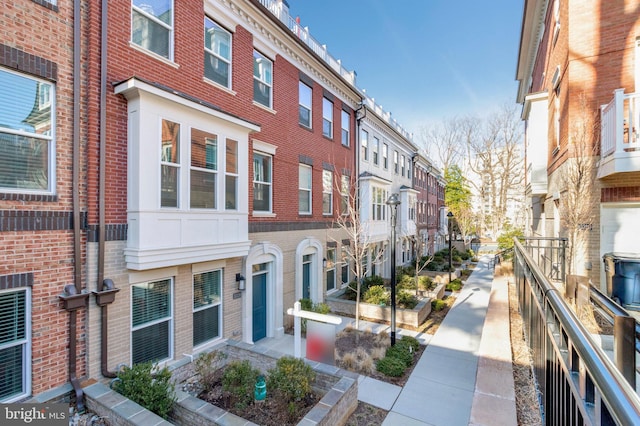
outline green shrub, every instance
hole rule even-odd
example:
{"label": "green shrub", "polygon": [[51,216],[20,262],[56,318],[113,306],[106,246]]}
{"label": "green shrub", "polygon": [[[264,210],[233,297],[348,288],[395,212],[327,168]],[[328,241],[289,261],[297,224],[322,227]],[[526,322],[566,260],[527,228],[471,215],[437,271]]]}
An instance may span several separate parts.
{"label": "green shrub", "polygon": [[428,291],[433,290],[436,286],[436,284],[431,277],[427,276],[422,276],[418,277],[418,287],[419,289]]}
{"label": "green shrub", "polygon": [[313,305],[313,303],[311,299],[307,298],[303,298],[299,300],[301,305],[301,310],[310,311],[312,311]]}
{"label": "green shrub", "polygon": [[248,405],[253,400],[255,384],[258,377],[261,373],[258,369],[254,368],[248,360],[237,360],[230,362],[226,367],[222,379],[223,390],[231,395],[231,399],[236,408],[242,409]]}
{"label": "green shrub", "polygon": [[124,366],[121,371],[117,373],[117,378],[113,383],[113,389],[120,394],[162,417],[167,420],[169,414],[172,410],[176,400],[175,387],[171,380],[171,374],[167,367],[158,370],[156,366],[151,362],[135,364],[133,367]]}
{"label": "green shrub", "polygon": [[399,360],[404,364],[405,368],[411,366],[413,359],[413,354],[408,345],[401,344],[398,340],[395,345],[387,348],[386,352],[385,357],[391,358],[395,358]]}
{"label": "green shrub", "polygon": [[390,304],[390,296],[383,286],[379,285],[374,285],[369,288],[364,295],[363,300],[364,302],[379,305],[386,305]]}
{"label": "green shrub", "polygon": [[387,376],[394,377],[399,377],[403,375],[406,367],[403,361],[397,358],[385,356],[385,357],[379,360],[376,365],[376,370]]}
{"label": "green shrub", "polygon": [[201,353],[194,362],[194,368],[196,373],[200,376],[200,381],[207,392],[213,389],[216,379],[215,375],[216,371],[220,368],[224,359],[228,356],[222,352],[216,350],[206,353]]}
{"label": "green shrub", "polygon": [[462,287],[462,283],[460,279],[458,277],[447,284],[446,289],[446,290],[453,291],[457,292],[458,290],[459,292]]}
{"label": "green shrub", "polygon": [[468,269],[464,269],[460,271],[461,277],[466,279],[467,278],[471,275],[472,271],[473,270]]}
{"label": "green shrub", "polygon": [[395,288],[406,289],[411,289],[415,290],[416,286],[415,281],[415,277],[414,275],[404,274],[397,281],[397,287]]}
{"label": "green shrub", "polygon": [[418,304],[418,300],[415,295],[406,290],[400,290],[397,294],[397,303],[400,308],[409,309],[414,309],[417,304]]}
{"label": "green shrub", "polygon": [[374,275],[370,276],[366,276],[362,285],[368,289],[369,287],[378,285],[380,286],[384,286],[384,281],[382,277],[378,275]]}
{"label": "green shrub", "polygon": [[312,392],[312,384],[315,380],[315,373],[310,366],[300,359],[289,356],[278,358],[275,368],[269,371],[267,382],[267,390],[281,396],[289,403],[300,401]]}
{"label": "green shrub", "polygon": [[399,344],[410,348],[410,352],[415,353],[420,349],[420,342],[414,337],[405,335],[401,338],[399,342],[395,342],[397,346]]}
{"label": "green shrub", "polygon": [[439,299],[434,299],[436,300],[432,300],[431,304],[432,308],[432,311],[437,312],[438,312],[445,308],[446,307],[446,303],[443,300]]}

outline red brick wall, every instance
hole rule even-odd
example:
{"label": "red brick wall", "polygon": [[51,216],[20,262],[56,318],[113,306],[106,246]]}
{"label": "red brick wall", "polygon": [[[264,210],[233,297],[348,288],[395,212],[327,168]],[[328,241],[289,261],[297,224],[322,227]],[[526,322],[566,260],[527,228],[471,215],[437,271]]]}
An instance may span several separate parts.
{"label": "red brick wall", "polygon": [[[273,113],[253,104],[253,36],[248,30],[238,25],[234,30],[232,42],[232,89],[235,95],[229,93],[203,81],[204,70],[203,57],[203,4],[196,2],[176,2],[174,60],[178,68],[130,47],[130,2],[126,0],[109,1],[109,42],[108,79],[109,83],[122,81],[134,76],[165,85],[218,106],[230,113],[261,125],[263,130],[250,137],[278,146],[273,169],[274,211],[278,217],[254,219],[261,221],[322,220],[322,161],[335,165],[335,177],[345,168],[355,172],[353,149],[343,148],[340,139],[340,115],[341,103],[337,98],[334,102],[334,137],[332,141],[322,137],[322,86],[315,84],[313,90],[313,132],[298,126],[298,69],[278,55],[273,64]],[[126,103],[123,97],[114,95],[109,84],[107,144],[108,148],[107,185],[107,223],[125,223],[126,217]],[[300,218],[297,213],[298,161],[299,153],[313,158],[313,216]],[[90,221],[95,221],[95,206],[90,206]],[[90,192],[96,194],[97,181],[92,181]],[[251,192],[252,172],[250,163],[249,170],[241,171],[249,174]],[[334,206],[338,203],[339,194],[334,189]],[[95,167],[96,161],[90,159],[90,163]],[[252,192],[249,196],[251,212]]]}
{"label": "red brick wall", "polygon": [[[0,59],[1,66],[32,73],[55,83],[56,120],[56,195],[52,197],[15,196],[0,196],[0,211],[12,216],[10,220],[3,220],[0,230],[0,276],[12,276],[18,274],[33,274],[32,297],[32,393],[37,394],[68,382],[68,313],[62,309],[58,296],[65,285],[74,283],[74,267],[73,238],[68,219],[72,210],[73,72],[73,2],[69,0],[58,0],[58,7],[51,7],[45,1],[16,0],[3,2],[0,12],[0,42],[7,56]],[[80,378],[85,372],[83,317],[78,322],[79,337],[77,362],[78,366],[77,374]],[[49,64],[36,73],[37,64]],[[80,259],[77,267],[81,268],[84,259]]]}

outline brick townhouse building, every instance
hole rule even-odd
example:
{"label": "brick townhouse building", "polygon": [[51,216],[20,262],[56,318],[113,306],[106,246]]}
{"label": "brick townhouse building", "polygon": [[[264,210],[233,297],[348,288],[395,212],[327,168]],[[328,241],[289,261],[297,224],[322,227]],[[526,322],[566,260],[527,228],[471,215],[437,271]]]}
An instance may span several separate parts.
{"label": "brick townhouse building", "polygon": [[[36,395],[44,400],[80,387],[77,378],[114,376],[115,366],[153,360],[172,364],[227,338],[250,342],[283,333],[292,321],[284,312],[302,297],[319,302],[353,278],[342,256],[349,239],[335,224],[349,195],[356,193],[363,127],[382,144],[388,142],[389,189],[402,193],[401,222],[414,223],[416,190],[411,187],[414,147],[356,86],[355,73],[347,70],[289,15],[286,1],[258,0],[157,1],[15,0],[0,13],[0,148],[5,153],[0,171],[0,313],[0,368],[5,379],[0,387],[0,402],[12,402]],[[407,245],[399,254],[407,262],[411,254]],[[374,272],[388,276],[389,266]]]}
{"label": "brick townhouse building", "polygon": [[418,240],[422,246],[417,248],[418,254],[424,256],[434,253],[445,247],[445,239],[447,231],[444,227],[444,192],[445,182],[441,173],[424,151],[419,150],[413,158],[414,166],[413,187],[417,190],[416,221],[417,232],[419,236]]}
{"label": "brick townhouse building", "polygon": [[74,35],[74,9],[72,0],[17,0],[3,5],[0,16],[0,197],[0,401],[11,402],[63,385],[73,378],[86,376],[86,317],[83,309],[69,313],[64,309],[59,297],[61,293],[80,295],[76,305],[86,305],[86,295],[81,295],[85,274],[83,267],[85,256],[83,244],[84,236],[80,229],[86,207],[86,200],[78,183],[85,179],[80,161],[84,154],[80,138],[79,73],[74,56],[79,53],[80,42]]}
{"label": "brick townhouse building", "polygon": [[[588,276],[594,284],[605,286],[602,255],[609,252],[638,252],[638,246],[634,238],[640,231],[640,168],[638,96],[640,53],[640,1],[628,0],[617,2],[602,1],[526,0],[524,9],[516,78],[519,82],[517,101],[523,104],[522,118],[525,122],[526,174],[526,197],[529,209],[527,231],[530,236],[567,237],[572,248],[568,273]],[[576,170],[582,170],[587,178],[577,185]]]}

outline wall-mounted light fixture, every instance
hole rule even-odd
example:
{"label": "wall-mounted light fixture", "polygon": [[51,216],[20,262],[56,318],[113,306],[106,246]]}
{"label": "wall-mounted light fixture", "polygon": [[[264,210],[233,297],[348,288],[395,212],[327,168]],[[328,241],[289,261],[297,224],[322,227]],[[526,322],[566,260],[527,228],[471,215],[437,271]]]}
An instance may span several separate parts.
{"label": "wall-mounted light fixture", "polygon": [[323,258],[322,262],[323,268],[325,268],[326,270],[327,264],[327,259],[325,258]]}
{"label": "wall-mounted light fixture", "polygon": [[236,275],[236,281],[238,284],[238,290],[245,290],[245,285],[246,281],[244,276],[242,274],[238,273]]}

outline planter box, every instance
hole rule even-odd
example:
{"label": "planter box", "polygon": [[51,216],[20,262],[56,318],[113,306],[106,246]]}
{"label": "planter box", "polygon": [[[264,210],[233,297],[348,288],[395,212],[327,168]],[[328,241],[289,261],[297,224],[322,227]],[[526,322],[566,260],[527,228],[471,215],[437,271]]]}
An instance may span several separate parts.
{"label": "planter box", "polygon": [[[332,366],[311,361],[307,361],[317,374],[313,389],[323,395],[320,401],[306,415],[299,423],[303,425],[324,425],[329,426],[345,424],[349,417],[357,407],[357,381],[358,375]],[[177,390],[178,400],[171,416],[171,421],[179,425],[246,424],[244,420],[237,416],[185,392]],[[265,373],[276,366],[277,357],[255,351],[253,345],[235,341],[228,341],[228,345],[218,350],[227,354],[227,358],[223,361],[223,365],[234,360],[249,360],[253,366]],[[175,370],[174,377],[188,377],[193,375],[193,365],[190,363]]]}
{"label": "planter box", "polygon": [[[96,383],[84,389],[87,407],[100,416],[107,418],[112,425],[123,426],[172,425],[212,425],[247,424],[246,420],[180,390],[180,383],[176,384],[176,392],[177,400],[168,422],[123,396],[101,383]],[[357,408],[358,378],[357,374],[328,365],[307,360],[316,373],[315,390],[323,395],[319,402],[298,424],[303,425],[320,425],[324,426],[343,425]],[[225,362],[248,359],[254,367],[264,372],[275,367],[278,358],[254,351],[253,345],[229,340],[228,345],[216,348],[227,354]],[[173,378],[178,380],[193,376],[193,363],[183,363],[172,371]]]}
{"label": "planter box", "polygon": [[[413,310],[396,308],[396,321],[399,326],[409,326],[417,328],[426,320],[431,311],[431,298],[423,298]],[[359,312],[360,316],[376,320],[390,322],[391,318],[391,307],[370,304],[361,302]],[[345,314],[355,317],[356,305],[355,301],[348,300],[335,297],[327,297],[325,301],[330,308],[332,312]]]}
{"label": "planter box", "polygon": [[428,291],[419,291],[421,292],[423,297],[428,297],[432,299],[443,299],[445,293],[446,285],[445,283],[441,283],[436,286],[434,290]]}

